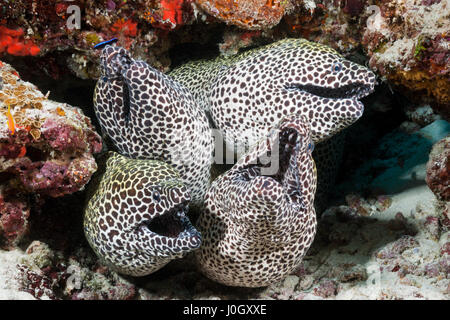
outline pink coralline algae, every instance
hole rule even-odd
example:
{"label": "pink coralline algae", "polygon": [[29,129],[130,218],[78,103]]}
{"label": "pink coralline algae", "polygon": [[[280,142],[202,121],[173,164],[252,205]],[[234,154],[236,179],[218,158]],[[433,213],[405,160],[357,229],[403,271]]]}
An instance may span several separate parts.
{"label": "pink coralline algae", "polygon": [[442,213],[440,216],[440,224],[443,230],[445,231],[449,231],[450,229],[450,203],[448,202],[443,202],[441,205],[442,209]]}
{"label": "pink coralline algae", "polygon": [[438,199],[445,201],[450,201],[450,136],[437,142],[433,147],[430,153],[429,160],[427,164],[427,172],[426,181],[430,189],[431,189]]}
{"label": "pink coralline algae", "polygon": [[28,219],[30,212],[29,208],[26,204],[15,199],[6,201],[4,195],[0,191],[0,234],[3,238],[3,242],[2,247],[8,248],[15,245],[27,234],[28,230]]}
{"label": "pink coralline algae", "polygon": [[392,245],[381,250],[376,254],[377,258],[382,259],[393,259],[397,257],[406,250],[409,249],[414,248],[419,246],[419,244],[417,240],[411,236],[407,236],[405,235],[400,238],[393,243]]}
{"label": "pink coralline algae", "polygon": [[427,217],[426,218],[424,224],[425,229],[430,235],[434,240],[438,241],[440,236],[440,228],[439,217],[429,216]]}
{"label": "pink coralline algae", "polygon": [[96,171],[97,167],[93,154],[100,152],[102,145],[100,137],[94,130],[89,119],[77,108],[48,100],[35,86],[20,79],[17,72],[10,66],[5,63],[0,63],[0,76],[2,80],[2,87],[0,91],[0,146],[0,217],[0,241],[3,240],[3,247],[9,247],[21,239],[27,230],[27,220],[30,208],[30,195],[58,197],[81,190],[90,179],[91,175]]}
{"label": "pink coralline algae", "polygon": [[20,290],[29,293],[38,299],[59,299],[82,300],[116,300],[133,299],[137,292],[135,286],[127,281],[117,277],[106,268],[98,264],[97,258],[83,251],[77,250],[67,258],[62,251],[57,251],[53,249],[45,243],[40,241],[33,241],[26,250],[26,255],[22,258],[17,266],[18,270],[17,278]]}
{"label": "pink coralline algae", "polygon": [[313,294],[320,297],[325,298],[332,297],[337,295],[339,291],[339,286],[337,282],[332,280],[326,279],[320,283],[318,287],[313,290]]}

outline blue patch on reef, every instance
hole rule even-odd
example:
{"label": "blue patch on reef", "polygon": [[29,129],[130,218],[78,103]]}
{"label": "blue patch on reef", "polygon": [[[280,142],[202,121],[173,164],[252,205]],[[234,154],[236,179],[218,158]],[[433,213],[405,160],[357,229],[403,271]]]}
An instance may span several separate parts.
{"label": "blue patch on reef", "polygon": [[375,147],[370,160],[359,167],[350,179],[338,186],[339,192],[345,194],[370,190],[380,192],[386,194],[394,194],[416,186],[425,184],[426,166],[432,146],[438,141],[450,134],[450,123],[444,120],[437,120],[413,134],[410,134],[397,130],[386,135],[381,139],[379,145]]}

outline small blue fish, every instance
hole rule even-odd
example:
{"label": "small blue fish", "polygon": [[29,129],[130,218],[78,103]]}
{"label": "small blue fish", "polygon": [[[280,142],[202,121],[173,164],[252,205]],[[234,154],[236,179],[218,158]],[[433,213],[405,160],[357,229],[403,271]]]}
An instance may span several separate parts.
{"label": "small blue fish", "polygon": [[118,39],[116,38],[112,38],[112,39],[104,41],[103,41],[99,43],[94,46],[94,49],[97,49],[102,48],[108,44],[114,43],[118,41]]}

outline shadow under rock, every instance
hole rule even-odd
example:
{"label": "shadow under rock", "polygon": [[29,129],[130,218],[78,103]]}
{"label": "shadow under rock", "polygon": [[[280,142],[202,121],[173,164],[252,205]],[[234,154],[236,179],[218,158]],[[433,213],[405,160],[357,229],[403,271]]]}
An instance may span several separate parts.
{"label": "shadow under rock", "polygon": [[47,244],[54,250],[60,250],[68,254],[81,246],[89,248],[89,246],[85,238],[83,230],[83,213],[85,197],[85,191],[80,191],[73,194],[58,198],[50,198],[46,199],[44,204],[41,208],[32,210],[29,220],[30,228],[30,232],[26,239],[28,241],[23,241],[24,246],[35,240],[41,241]]}
{"label": "shadow under rock", "polygon": [[192,253],[181,259],[174,260],[164,267],[156,272],[147,276],[139,278],[127,277],[127,280],[151,294],[157,295],[159,298],[164,297],[172,299],[194,299],[192,298],[206,299],[210,297],[225,299],[240,299],[244,300],[248,299],[257,298],[258,294],[266,289],[265,287],[259,288],[231,287],[220,284],[209,279],[202,275],[195,264],[194,254]]}

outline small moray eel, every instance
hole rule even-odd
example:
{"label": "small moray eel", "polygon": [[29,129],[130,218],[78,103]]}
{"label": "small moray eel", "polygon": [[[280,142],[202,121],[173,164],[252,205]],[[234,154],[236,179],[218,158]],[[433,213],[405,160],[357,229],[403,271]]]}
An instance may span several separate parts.
{"label": "small moray eel", "polygon": [[[229,286],[256,287],[266,286],[281,280],[297,267],[313,241],[316,230],[316,217],[313,204],[316,187],[316,174],[315,165],[311,154],[313,148],[310,124],[304,116],[293,115],[284,118],[281,122],[270,134],[247,153],[229,170],[214,181],[205,198],[206,210],[201,214],[197,223],[203,239],[202,247],[195,252],[196,261],[202,273],[211,279]],[[273,168],[261,161],[268,155],[273,155],[279,151],[279,168]]]}
{"label": "small moray eel", "polygon": [[169,165],[163,162],[154,160],[140,160],[130,159],[114,152],[108,152],[100,161],[101,167],[89,187],[88,192],[88,199],[84,214],[84,225],[85,235],[90,245],[100,259],[114,270],[123,274],[135,276],[144,276],[156,271],[172,260],[183,256],[201,245],[201,236],[192,225],[186,215],[190,198],[189,193],[178,172]]}
{"label": "small moray eel", "polygon": [[210,172],[213,143],[208,120],[203,110],[198,107],[190,91],[164,74],[158,71],[142,61],[132,59],[127,51],[120,47],[113,47],[108,45],[102,50],[101,59],[101,76],[97,83],[94,95],[94,109],[102,130],[111,140],[119,153],[134,159],[151,159],[164,161],[171,165],[180,172],[182,179],[189,188],[193,203],[201,203],[210,183]]}

